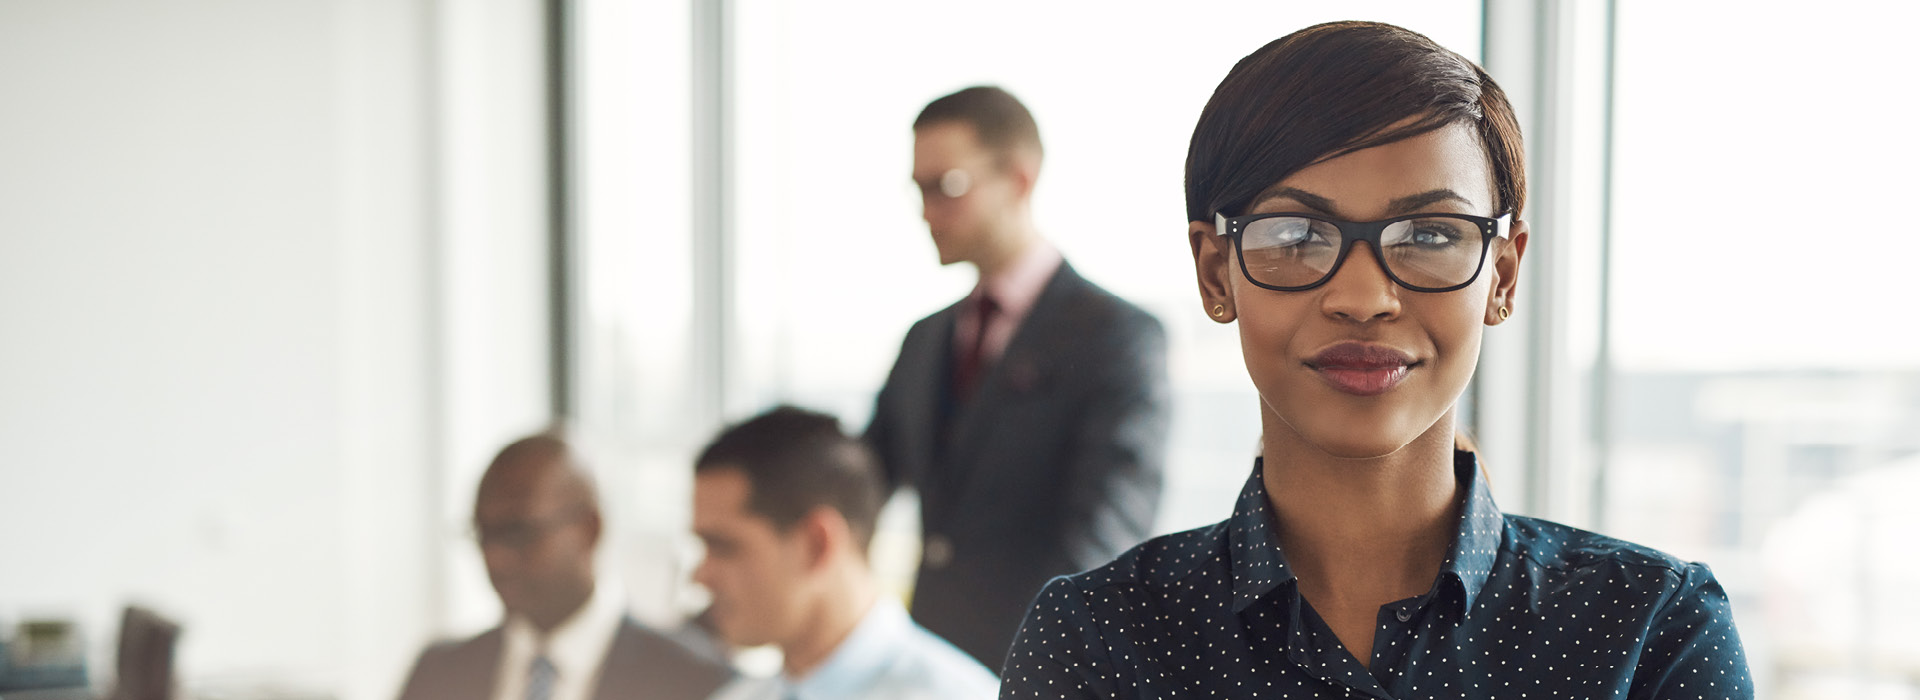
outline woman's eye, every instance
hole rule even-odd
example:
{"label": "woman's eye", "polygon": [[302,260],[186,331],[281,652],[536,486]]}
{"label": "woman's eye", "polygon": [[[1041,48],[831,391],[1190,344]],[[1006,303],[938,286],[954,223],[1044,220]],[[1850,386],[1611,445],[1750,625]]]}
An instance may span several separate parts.
{"label": "woman's eye", "polygon": [[1388,245],[1404,245],[1422,248],[1442,248],[1455,246],[1467,236],[1455,227],[1445,223],[1420,223],[1408,227],[1396,236],[1390,231],[1384,242]]}
{"label": "woman's eye", "polygon": [[1306,219],[1288,218],[1283,217],[1259,221],[1249,228],[1249,234],[1243,242],[1254,248],[1293,248],[1326,241],[1325,235],[1316,231],[1312,221]]}
{"label": "woman's eye", "polygon": [[1305,242],[1311,238],[1311,232],[1309,228],[1304,226],[1286,228],[1276,232],[1274,239],[1276,244],[1285,246],[1296,245]]}

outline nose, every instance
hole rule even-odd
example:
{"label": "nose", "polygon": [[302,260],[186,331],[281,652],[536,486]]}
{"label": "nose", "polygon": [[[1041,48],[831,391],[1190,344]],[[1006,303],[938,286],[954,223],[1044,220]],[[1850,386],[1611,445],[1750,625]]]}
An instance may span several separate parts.
{"label": "nose", "polygon": [[934,224],[937,217],[936,208],[941,205],[935,198],[939,195],[931,194],[923,195],[922,216],[923,220],[930,225]]}
{"label": "nose", "polygon": [[1362,322],[1396,318],[1401,310],[1398,287],[1387,275],[1373,247],[1365,242],[1355,245],[1334,275],[1322,288],[1322,311],[1332,318]]}
{"label": "nose", "polygon": [[695,567],[692,573],[692,578],[694,582],[705,588],[710,592],[713,590],[712,579],[713,579],[712,564],[712,557],[703,555],[700,560],[699,564]]}

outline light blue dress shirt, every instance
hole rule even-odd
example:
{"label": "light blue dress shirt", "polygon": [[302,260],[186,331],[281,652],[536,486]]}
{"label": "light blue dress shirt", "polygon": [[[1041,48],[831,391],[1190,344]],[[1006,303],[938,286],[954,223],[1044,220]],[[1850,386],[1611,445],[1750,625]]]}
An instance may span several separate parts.
{"label": "light blue dress shirt", "polygon": [[743,679],[715,694],[716,700],[845,700],[870,699],[953,700],[988,700],[997,696],[999,685],[998,677],[962,651],[914,623],[898,601],[884,596],[876,602],[854,630],[818,669],[797,680],[783,674],[771,678]]}

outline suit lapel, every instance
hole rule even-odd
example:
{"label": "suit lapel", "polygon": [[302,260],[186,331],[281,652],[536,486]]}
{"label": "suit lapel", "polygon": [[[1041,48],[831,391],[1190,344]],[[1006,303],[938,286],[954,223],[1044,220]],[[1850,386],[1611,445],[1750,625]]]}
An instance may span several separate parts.
{"label": "suit lapel", "polygon": [[924,492],[928,481],[944,479],[939,458],[942,439],[941,431],[947,429],[950,378],[954,327],[960,305],[956,303],[930,317],[902,357],[902,414],[907,417],[898,428],[901,432],[900,440],[913,473],[907,475],[906,480]]}
{"label": "suit lapel", "polygon": [[[504,628],[497,627],[476,638],[461,651],[466,652],[454,665],[461,673],[448,679],[449,693],[444,697],[453,698],[489,698],[495,693],[499,673],[493,671],[499,668],[504,650]],[[467,672],[471,669],[485,669],[490,672],[480,673]]]}
{"label": "suit lapel", "polygon": [[965,469],[947,468],[954,503],[964,502],[972,490],[992,479],[983,473],[1001,465],[975,463],[975,456],[997,419],[999,411],[1008,401],[1042,389],[1051,368],[1049,364],[1060,359],[1059,343],[1063,330],[1071,325],[1066,317],[1070,300],[1083,281],[1067,262],[1062,262],[1014,333],[999,360],[989,367],[972,401],[958,407],[945,466],[966,464]]}
{"label": "suit lapel", "polygon": [[630,619],[623,619],[607,652],[600,665],[600,675],[591,697],[595,700],[631,700],[633,689],[647,687],[648,673],[653,669],[645,668],[643,664],[617,663],[612,660],[642,659],[649,658],[639,646],[644,643]]}

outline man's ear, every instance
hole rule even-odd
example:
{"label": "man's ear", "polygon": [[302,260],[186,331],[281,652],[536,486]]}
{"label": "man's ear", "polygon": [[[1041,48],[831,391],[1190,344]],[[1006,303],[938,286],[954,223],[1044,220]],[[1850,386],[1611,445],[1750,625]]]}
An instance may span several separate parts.
{"label": "man's ear", "polygon": [[1189,225],[1189,237],[1204,314],[1219,323],[1228,323],[1238,318],[1232,293],[1232,277],[1234,269],[1234,254],[1232,241],[1226,237],[1217,235],[1214,222],[1192,221]]}
{"label": "man's ear", "polygon": [[806,569],[810,572],[819,572],[841,555],[854,542],[847,520],[836,510],[823,505],[815,507],[806,514],[798,525],[803,541]]}
{"label": "man's ear", "polygon": [[1007,160],[1006,164],[1007,174],[1014,182],[1018,196],[1023,199],[1030,197],[1036,185],[1041,160],[1038,154],[1016,149],[1006,155]]}
{"label": "man's ear", "polygon": [[587,538],[589,548],[596,548],[600,541],[603,533],[603,520],[601,514],[597,508],[589,508],[581,517],[580,523]]}
{"label": "man's ear", "polygon": [[1499,325],[1517,310],[1516,304],[1518,272],[1529,240],[1529,229],[1525,221],[1517,220],[1512,223],[1508,239],[1495,250],[1489,271],[1493,276],[1486,307],[1484,322],[1488,325]]}

